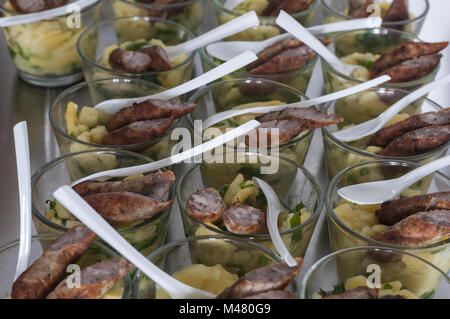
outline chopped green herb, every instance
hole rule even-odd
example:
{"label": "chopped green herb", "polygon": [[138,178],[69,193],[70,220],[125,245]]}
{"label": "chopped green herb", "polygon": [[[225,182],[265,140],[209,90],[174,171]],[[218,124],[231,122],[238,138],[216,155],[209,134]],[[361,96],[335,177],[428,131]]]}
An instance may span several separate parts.
{"label": "chopped green herb", "polygon": [[344,293],[345,291],[345,287],[344,283],[340,283],[340,284],[334,286],[333,290],[329,291],[328,292],[321,289],[320,289],[319,293],[322,297],[326,297],[338,294]]}
{"label": "chopped green herb", "polygon": [[424,293],[419,296],[420,299],[431,299],[434,295],[435,291],[434,289],[432,290]]}
{"label": "chopped green herb", "polygon": [[246,273],[242,266],[235,264],[231,264],[227,263],[226,265],[225,263],[225,267],[231,271],[231,272],[236,274],[240,277],[242,277]]}
{"label": "chopped green herb", "polygon": [[361,168],[359,173],[361,177],[362,176],[365,176],[369,174],[370,173],[370,169],[368,167],[365,167]]}
{"label": "chopped green herb", "polygon": [[356,178],[353,174],[351,174],[347,176],[347,180],[349,185],[354,185],[358,183],[357,179]]}
{"label": "chopped green herb", "polygon": [[[305,206],[301,203],[300,203],[295,206],[295,208],[290,212],[294,214],[293,215],[290,220],[290,227],[291,229],[301,225],[301,211],[304,207]],[[294,243],[301,240],[303,237],[302,229],[298,230],[292,234],[292,238],[291,239]]]}
{"label": "chopped green herb", "polygon": [[267,200],[264,194],[260,189],[256,198],[257,205],[260,207],[263,207],[267,205]]}
{"label": "chopped green herb", "polygon": [[145,46],[147,46],[149,45],[149,41],[145,40],[138,40],[131,43],[126,46],[125,50],[132,51],[136,51]]}
{"label": "chopped green herb", "polygon": [[418,187],[420,187],[423,183],[423,181],[421,180],[417,182],[416,185]]}
{"label": "chopped green herb", "polygon": [[56,205],[56,200],[48,200],[44,203],[48,204],[51,209],[55,209]]}
{"label": "chopped green herb", "polygon": [[232,127],[238,127],[239,125],[240,124],[235,121],[231,119],[228,119],[226,120],[228,124]]}
{"label": "chopped green herb", "polygon": [[373,61],[361,60],[357,59],[356,61],[358,65],[362,66],[370,70],[371,67],[373,63]]}
{"label": "chopped green herb", "polygon": [[393,288],[393,286],[387,283],[387,284],[384,285],[382,289],[385,290],[389,290]]}
{"label": "chopped green herb", "polygon": [[255,166],[248,164],[244,164],[246,163],[242,164],[239,170],[238,169],[238,173],[240,173],[245,176],[244,177],[245,179],[250,180],[254,177],[259,177],[261,176],[259,168]]}
{"label": "chopped green herb", "polygon": [[254,185],[252,183],[248,184],[245,183],[247,182],[243,182],[240,184],[240,188],[243,189],[247,188],[254,187]]}
{"label": "chopped green herb", "polygon": [[220,190],[219,193],[222,198],[224,198],[225,194],[228,190],[230,186],[229,184],[225,184]]}

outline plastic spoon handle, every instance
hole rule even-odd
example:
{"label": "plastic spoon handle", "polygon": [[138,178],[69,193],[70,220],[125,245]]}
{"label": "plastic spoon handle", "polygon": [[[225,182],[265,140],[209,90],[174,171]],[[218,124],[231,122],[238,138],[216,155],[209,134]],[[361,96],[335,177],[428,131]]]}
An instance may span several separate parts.
{"label": "plastic spoon handle", "polygon": [[450,155],[445,156],[445,157],[435,160],[416,169],[412,171],[397,179],[397,182],[401,190],[397,193],[399,194],[405,189],[411,185],[412,185],[421,179],[437,171],[450,165]]}
{"label": "plastic spoon handle", "polygon": [[281,205],[277,195],[271,186],[267,183],[259,178],[253,177],[253,182],[258,185],[259,185],[265,196],[269,205],[268,204],[267,222],[268,230],[274,246],[284,261],[291,267],[295,266],[298,264],[289,252],[284,243],[280,235],[278,227],[278,217],[281,210]]}
{"label": "plastic spoon handle", "polygon": [[215,68],[191,80],[171,89],[152,95],[144,97],[128,99],[113,99],[104,101],[96,105],[95,108],[107,114],[112,114],[134,103],[138,103],[150,99],[163,99],[165,100],[174,98],[199,88],[225,76],[239,69],[256,60],[257,60],[257,56],[251,51],[247,51]]}
{"label": "plastic spoon handle", "polygon": [[[322,34],[335,32],[339,32],[355,30],[361,29],[368,28],[369,24],[372,18],[362,18],[360,19],[355,19],[326,24],[309,27],[307,29],[310,33],[317,34]],[[376,20],[376,25],[372,25],[372,27],[379,27],[383,23],[381,18]]]}
{"label": "plastic spoon handle", "polygon": [[343,63],[332,53],[313,35],[307,30],[299,23],[287,13],[282,10],[276,20],[276,23],[287,31],[294,36],[303,42],[323,58],[333,65],[338,65],[344,67]]}
{"label": "plastic spoon handle", "polygon": [[259,24],[259,20],[257,14],[253,11],[251,11],[216,28],[191,40],[178,45],[166,48],[166,52],[167,52],[169,56],[174,57],[187,52],[191,52],[197,49],[242,31],[246,30],[251,27],[257,26]]}
{"label": "plastic spoon handle", "polygon": [[79,0],[63,6],[41,12],[27,14],[23,14],[15,16],[0,18],[0,27],[7,27],[24,24],[40,21],[66,15],[72,11],[68,10],[72,7],[78,6],[81,9],[85,8],[99,1],[100,0]]}
{"label": "plastic spoon handle", "polygon": [[157,267],[146,258],[130,244],[110,225],[84,200],[72,189],[67,185],[61,187],[54,192],[54,197],[75,216],[84,224],[115,249],[144,273],[164,289],[173,298],[204,298],[214,298],[215,295],[189,286],[175,279]]}
{"label": "plastic spoon handle", "polygon": [[32,220],[31,215],[31,179],[30,158],[27,124],[25,121],[19,123],[14,126],[14,136],[17,168],[20,203],[20,238],[19,251],[16,270],[15,279],[19,277],[21,273],[27,269],[29,261],[31,242],[31,224]]}
{"label": "plastic spoon handle", "polygon": [[78,180],[73,183],[72,186],[88,180],[105,180],[114,177],[123,177],[143,173],[160,169],[172,165],[197,156],[206,152],[214,149],[219,146],[227,143],[242,135],[243,135],[258,127],[261,123],[255,120],[252,120],[211,140],[186,151],[158,161],[147,164],[131,167],[117,169],[96,173]]}
{"label": "plastic spoon handle", "polygon": [[204,130],[213,125],[221,122],[229,118],[245,114],[254,113],[265,113],[282,110],[288,107],[307,107],[321,104],[327,102],[336,100],[368,89],[377,86],[390,80],[389,76],[385,75],[374,79],[352,87],[326,95],[317,98],[295,103],[269,107],[256,107],[240,110],[233,110],[221,112],[213,115],[205,120],[203,124],[203,128]]}

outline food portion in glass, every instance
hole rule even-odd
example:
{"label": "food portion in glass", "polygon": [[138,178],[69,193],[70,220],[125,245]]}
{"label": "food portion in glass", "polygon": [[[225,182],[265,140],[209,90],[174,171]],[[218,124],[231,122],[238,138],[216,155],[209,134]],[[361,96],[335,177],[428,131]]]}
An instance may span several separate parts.
{"label": "food portion in glass", "polygon": [[[131,284],[129,274],[135,267],[125,259],[118,256],[109,248],[95,241],[96,235],[84,225],[74,227],[57,237],[53,235],[43,235],[32,238],[34,261],[19,277],[8,284],[9,292],[2,292],[6,298],[19,299],[114,299],[128,298],[131,291]],[[13,250],[18,250],[16,242],[0,249],[0,258],[6,267],[6,256],[11,255]],[[77,283],[70,272],[79,270],[79,280]]]}
{"label": "food portion in glass", "polygon": [[176,57],[172,60],[168,57],[164,49],[167,46],[177,45],[195,37],[189,30],[171,21],[157,18],[141,17],[122,17],[92,26],[82,34],[78,42],[78,50],[83,60],[83,70],[87,80],[116,77],[131,78],[139,78],[167,88],[175,87],[189,80],[192,72],[195,52],[186,53]]}
{"label": "food portion in glass", "polygon": [[371,257],[374,251],[380,254],[390,254],[400,252],[396,250],[375,246],[370,247],[366,246],[341,250],[324,257],[313,265],[307,272],[303,278],[301,288],[300,297],[310,299],[416,299],[441,298],[440,293],[448,291],[450,283],[449,278],[443,271],[434,265],[428,260],[406,252],[401,252],[401,259],[394,262],[390,261],[380,261]]}
{"label": "food portion in glass", "polygon": [[[137,249],[147,254],[163,244],[167,230],[171,207],[174,197],[174,186],[175,176],[171,170],[156,172],[151,172],[103,182],[89,181],[74,186],[74,190],[81,196],[127,240]],[[38,233],[59,232],[65,231],[81,223],[74,216],[53,197],[53,192],[63,185],[69,185],[74,181],[92,174],[112,169],[134,166],[151,162],[151,160],[139,154],[124,151],[100,149],[66,155],[51,162],[36,172],[32,178],[32,198],[34,222]]]}
{"label": "food portion in glass", "polygon": [[[252,181],[253,176],[263,179],[273,187],[285,209],[280,215],[278,223],[282,238],[290,253],[294,256],[303,256],[307,247],[320,211],[321,201],[320,189],[315,179],[307,170],[291,161],[281,157],[254,153],[242,153],[230,152],[206,158],[203,164],[197,165],[191,169],[182,177],[178,186],[177,196],[182,213],[184,228],[186,236],[199,235],[211,235],[218,234],[255,241],[275,251],[266,226],[266,216],[267,204],[264,194]],[[225,159],[235,159],[234,164]],[[265,170],[271,170],[270,174],[266,174]]]}
{"label": "food portion in glass", "polygon": [[[74,27],[69,14],[52,19],[2,28],[5,38],[13,62],[22,78],[29,83],[40,86],[53,87],[70,85],[82,79],[81,59],[76,50],[76,42],[84,31],[98,21],[102,0],[80,11],[80,25]],[[48,10],[67,4],[69,0],[57,1],[15,1],[1,0],[0,12],[6,17]]]}
{"label": "food portion in glass", "polygon": [[[167,244],[151,254],[148,258],[161,269],[180,281],[193,287],[213,293],[222,299],[228,298],[271,299],[292,299],[297,298],[297,290],[296,277],[302,264],[302,258],[297,258],[298,266],[290,267],[282,262],[278,256],[263,246],[246,240],[222,236],[195,236],[180,241]],[[138,299],[169,299],[170,297],[163,289],[142,273],[139,270],[134,278],[134,297]]]}
{"label": "food portion in glass", "polygon": [[[376,161],[355,165],[346,169],[335,177],[327,189],[326,202],[331,246],[333,251],[356,246],[372,245],[406,251],[425,259],[446,273],[450,268],[450,244],[448,235],[450,234],[450,193],[432,193],[428,194],[433,177],[437,176],[448,182],[448,177],[439,173],[429,175],[403,191],[399,198],[382,204],[370,205],[358,205],[346,201],[337,194],[337,189],[350,185],[373,181],[386,180],[402,176],[416,168],[419,165],[407,162],[384,160],[386,161]],[[402,259],[402,254],[396,253],[380,253],[375,251],[368,254],[371,258],[383,262],[390,262],[394,263]]]}
{"label": "food portion in glass", "polygon": [[421,163],[425,163],[439,157],[448,148],[450,140],[449,130],[450,118],[450,108],[444,109],[433,101],[423,98],[416,101],[405,108],[396,115],[379,131],[362,139],[350,142],[343,142],[334,137],[335,132],[376,118],[393,104],[408,94],[408,92],[400,89],[384,87],[379,87],[355,94],[328,104],[324,106],[325,110],[336,114],[344,118],[343,122],[335,126],[326,127],[322,129],[328,175],[330,179],[337,175],[341,170],[354,164],[375,159],[398,159]]}
{"label": "food portion in glass", "polygon": [[111,0],[111,4],[114,15],[116,17],[145,16],[162,18],[173,21],[187,28],[193,32],[198,34],[203,20],[204,12],[204,0],[153,0]]}

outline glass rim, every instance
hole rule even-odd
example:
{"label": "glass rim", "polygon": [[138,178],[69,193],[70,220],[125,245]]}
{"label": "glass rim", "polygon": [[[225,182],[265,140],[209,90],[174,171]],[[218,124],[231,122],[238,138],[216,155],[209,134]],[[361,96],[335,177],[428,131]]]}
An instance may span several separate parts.
{"label": "glass rim", "polygon": [[134,151],[132,150],[148,147],[154,145],[159,142],[170,133],[173,128],[177,127],[181,120],[181,118],[175,119],[169,129],[159,136],[148,141],[136,144],[118,145],[111,145],[97,144],[80,140],[72,136],[63,130],[56,122],[53,114],[59,102],[64,98],[71,94],[72,94],[81,89],[104,82],[109,83],[126,83],[139,82],[143,85],[153,87],[156,89],[162,89],[161,92],[165,90],[163,88],[153,83],[137,78],[105,78],[103,79],[99,79],[82,82],[72,86],[66,89],[57,95],[53,101],[49,109],[49,121],[54,130],[59,134],[70,141],[96,148],[108,148],[112,150],[123,150]]}
{"label": "glass rim", "polygon": [[[317,8],[320,2],[320,0],[314,0],[314,2],[305,10],[295,14],[291,14],[291,15],[294,19],[299,18],[300,18],[314,12]],[[214,6],[215,6],[221,11],[234,16],[236,17],[241,16],[246,13],[239,13],[235,11],[225,8],[223,4],[218,0],[211,0]],[[276,18],[277,17],[265,16],[261,16],[257,15],[260,17],[267,20],[275,20]]]}
{"label": "glass rim", "polygon": [[[306,177],[312,184],[313,188],[317,195],[317,204],[309,219],[303,223],[293,228],[280,232],[281,236],[289,235],[300,230],[317,221],[324,207],[324,193],[316,177],[307,169],[303,166],[289,159],[282,156],[277,156],[254,152],[238,152],[243,153],[247,156],[255,155],[260,156],[262,155],[272,157],[276,157],[286,162],[297,169],[300,169]],[[176,196],[180,208],[181,214],[185,216],[190,220],[221,236],[228,236],[250,241],[267,240],[271,240],[270,234],[249,235],[237,234],[217,228],[214,228],[186,213],[185,205],[181,197],[181,186],[191,173],[203,164],[200,163],[193,166],[183,174],[180,178],[176,188]],[[214,155],[217,156],[235,153],[234,151],[229,151]]]}
{"label": "glass rim", "polygon": [[131,78],[138,78],[144,76],[158,75],[165,74],[183,67],[191,63],[193,63],[197,50],[192,51],[183,63],[178,64],[167,70],[161,71],[150,71],[136,74],[108,68],[101,65],[96,61],[86,56],[82,48],[81,43],[85,37],[89,36],[89,32],[107,25],[111,25],[120,20],[128,20],[135,21],[142,20],[148,22],[157,22],[173,26],[179,31],[181,30],[187,34],[189,39],[193,39],[195,36],[190,30],[183,26],[170,20],[154,17],[124,16],[102,21],[87,28],[79,37],[76,44],[77,50],[83,61],[87,62],[92,66],[106,72],[113,73],[111,76],[119,76]]}
{"label": "glass rim", "polygon": [[[408,161],[400,160],[376,160],[356,164],[346,168],[337,174],[329,183],[325,193],[325,207],[327,216],[333,220],[344,232],[352,237],[371,245],[382,247],[389,249],[396,249],[402,252],[409,251],[419,251],[444,246],[450,243],[450,237],[444,240],[420,246],[405,246],[395,245],[375,240],[360,234],[349,227],[335,214],[333,206],[330,199],[338,181],[340,181],[342,177],[350,171],[357,168],[374,164],[389,164],[391,167],[394,162],[399,166],[408,167],[413,169],[421,166],[420,164]],[[438,171],[434,172],[445,179],[449,180],[449,177]]]}
{"label": "glass rim", "polygon": [[145,9],[175,9],[179,8],[186,7],[195,3],[200,2],[203,0],[187,0],[180,3],[164,4],[156,4],[144,3],[136,2],[132,0],[114,0],[117,2],[122,2]]}
{"label": "glass rim", "polygon": [[[211,83],[199,89],[188,99],[188,103],[192,103],[202,95],[218,86],[234,82],[257,81],[261,81],[276,85],[276,86],[291,90],[294,93],[298,95],[305,100],[309,100],[307,95],[294,88],[283,83],[278,82],[262,78],[236,78],[238,79],[233,79],[216,82]],[[287,143],[278,146],[279,149],[286,148],[291,146],[301,141],[310,137],[314,134],[315,129],[310,129],[300,136],[293,139]],[[186,115],[187,124],[194,134],[199,134],[200,132],[194,129],[194,121],[192,117],[192,112]],[[206,140],[211,140],[211,137],[204,137],[203,135],[204,129],[201,133],[202,138]],[[232,147],[236,150],[242,149],[237,144]],[[263,148],[263,150],[272,150],[271,146],[266,148]],[[315,106],[315,110],[319,110],[319,106]],[[226,147],[227,147],[227,144],[222,144]]]}
{"label": "glass rim", "polygon": [[[394,156],[384,156],[367,152],[367,151],[354,147],[345,142],[338,139],[331,133],[327,127],[322,127],[323,139],[328,138],[335,144],[346,151],[349,152],[355,153],[361,156],[367,157],[380,160],[407,161],[418,161],[429,158],[443,151],[450,146],[450,140],[448,143],[426,153],[410,156],[392,157]],[[365,91],[373,91],[379,89],[391,90],[395,90],[405,94],[405,96],[411,92],[404,89],[397,88],[386,86],[376,86]],[[439,111],[444,109],[442,106],[426,97],[423,97],[418,100],[423,100],[431,105]],[[332,105],[335,101],[324,103],[323,110],[327,111]]]}
{"label": "glass rim", "polygon": [[[11,10],[4,7],[4,3],[5,3],[9,0],[3,0],[1,5],[0,3],[0,12],[2,11],[6,12],[15,16],[20,16],[26,14],[24,13],[20,13],[16,11]],[[82,13],[88,11],[98,5],[102,5],[103,4],[103,0],[98,0],[100,1],[95,2],[81,10]],[[58,20],[58,19],[71,16],[74,13],[67,13],[69,14],[62,15],[48,19],[37,21],[36,22],[43,22],[47,21]],[[76,0],[72,0],[72,1],[67,4],[69,4],[74,1]],[[49,10],[49,9],[42,11],[44,12]],[[36,23],[35,22],[31,22],[34,23]],[[31,23],[26,23],[29,24]]]}
{"label": "glass rim", "polygon": [[356,247],[347,248],[330,253],[318,260],[307,270],[302,279],[300,285],[299,289],[300,293],[300,299],[307,299],[306,290],[312,275],[316,271],[323,265],[341,255],[351,252],[357,251],[376,250],[380,250],[398,253],[410,256],[423,262],[432,268],[439,273],[446,279],[448,284],[450,285],[450,277],[441,269],[432,263],[425,259],[419,256],[413,254],[409,252],[393,248],[389,248],[380,246],[360,246]]}
{"label": "glass rim", "polygon": [[[404,25],[418,21],[424,19],[428,12],[430,7],[429,2],[428,0],[423,0],[425,3],[425,11],[422,12],[419,16],[405,20],[389,22],[383,22],[383,26],[395,26]],[[356,19],[340,12],[331,7],[327,4],[325,0],[321,0],[322,6],[323,4],[324,9],[336,15],[341,18],[348,20]]]}
{"label": "glass rim", "polygon": [[[341,36],[346,34],[350,34],[362,31],[369,31],[372,33],[377,30],[379,34],[387,34],[392,33],[400,35],[407,38],[408,41],[423,42],[419,37],[412,33],[398,30],[381,27],[382,28],[367,28],[359,29],[348,31],[344,31],[335,33],[332,37],[334,42]],[[384,85],[386,86],[396,88],[405,88],[420,85],[429,81],[435,77],[440,69],[441,63],[441,62],[429,73],[423,77],[419,79],[413,81],[396,83],[388,83]],[[367,81],[354,78],[339,71],[334,66],[320,56],[323,66],[324,64],[323,72],[329,71],[342,79],[360,84]],[[382,31],[383,33],[379,32]]]}
{"label": "glass rim", "polygon": [[[153,160],[148,157],[141,154],[123,150],[102,148],[104,149],[93,149],[64,155],[52,160],[41,167],[34,172],[31,178],[31,185],[32,191],[36,185],[36,182],[49,170],[69,158],[89,153],[119,153],[144,160],[150,163]],[[165,216],[171,212],[172,204],[159,213],[137,224],[120,229],[116,229],[118,233],[125,234],[136,231],[147,225],[165,217]],[[32,214],[48,227],[55,230],[65,232],[70,228],[56,224],[49,220],[45,215],[41,214],[32,201]],[[171,185],[169,192],[169,198],[174,200],[176,190],[174,185]],[[164,171],[166,169],[161,169],[157,172]]]}
{"label": "glass rim", "polygon": [[[119,258],[120,256],[114,249],[107,245],[101,242],[96,238],[91,245],[95,245],[99,248],[104,252],[105,252],[109,255],[110,259]],[[123,277],[124,282],[125,282],[123,294],[121,299],[128,299],[131,295],[133,288],[133,281],[129,273]],[[37,234],[31,236],[31,242],[38,241],[42,239],[47,240],[54,240],[62,234],[43,233],[45,234]],[[20,239],[14,239],[0,245],[0,254],[7,250],[19,245],[20,243]]]}

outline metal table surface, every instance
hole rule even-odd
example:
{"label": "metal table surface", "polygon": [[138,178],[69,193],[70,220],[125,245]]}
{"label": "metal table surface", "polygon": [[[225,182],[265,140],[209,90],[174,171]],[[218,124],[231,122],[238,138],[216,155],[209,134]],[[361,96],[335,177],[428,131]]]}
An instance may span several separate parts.
{"label": "metal table surface", "polygon": [[[48,118],[48,110],[55,96],[65,88],[49,89],[40,88],[30,85],[19,79],[11,62],[3,36],[1,36],[0,47],[0,145],[2,150],[0,154],[1,179],[0,186],[0,199],[3,204],[0,213],[0,245],[17,238],[19,233],[19,209],[16,174],[15,157],[12,132],[13,125],[20,121],[26,120],[28,124],[30,143],[31,165],[32,172],[59,155],[57,145]],[[423,28],[420,38],[430,42],[450,40],[450,21],[445,14],[450,11],[450,2],[446,0],[431,0],[431,10]],[[318,223],[306,255],[302,273],[311,265],[329,252],[328,233],[325,221],[325,214],[322,214]],[[326,174],[323,162],[322,145],[320,131],[317,131],[305,164],[319,179],[324,187],[326,187]],[[172,211],[169,231],[167,241],[183,237],[181,219],[177,203]],[[450,106],[450,85],[430,94],[430,98],[445,106]],[[441,65],[440,75],[450,73],[450,48],[447,48]],[[320,80],[316,80],[318,84],[309,94],[311,98],[320,94]],[[440,297],[450,297],[450,290]],[[182,172],[185,167],[179,166],[176,172]],[[205,21],[205,25],[210,25],[211,21]]]}

